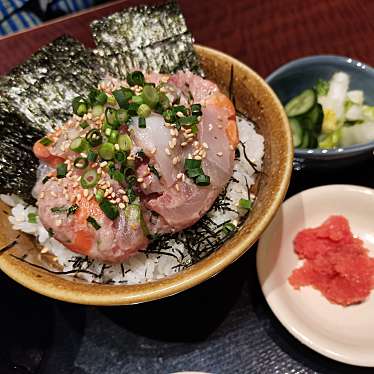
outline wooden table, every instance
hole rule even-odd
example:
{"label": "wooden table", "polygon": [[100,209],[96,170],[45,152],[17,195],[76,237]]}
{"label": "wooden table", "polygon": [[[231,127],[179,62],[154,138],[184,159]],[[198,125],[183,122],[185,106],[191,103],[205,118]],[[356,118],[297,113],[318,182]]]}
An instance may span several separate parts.
{"label": "wooden table", "polygon": [[[292,59],[313,54],[339,54],[358,59],[374,66],[374,49],[371,44],[374,39],[374,1],[365,0],[251,0],[179,0],[189,27],[198,43],[221,50],[241,60],[265,77],[277,67]],[[96,8],[50,22],[35,28],[0,38],[0,75],[5,73],[28,57],[31,53],[46,43],[63,34],[68,34],[77,38],[89,46],[93,46],[93,42],[89,29],[89,22],[142,1],[120,0]],[[146,1],[142,3],[154,3],[158,1]]]}

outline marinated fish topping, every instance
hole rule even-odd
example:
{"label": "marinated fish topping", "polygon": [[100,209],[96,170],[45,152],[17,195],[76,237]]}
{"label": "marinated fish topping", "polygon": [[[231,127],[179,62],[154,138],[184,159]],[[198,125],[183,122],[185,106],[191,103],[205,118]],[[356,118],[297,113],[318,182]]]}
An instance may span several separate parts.
{"label": "marinated fish topping", "polygon": [[41,139],[34,146],[34,154],[53,169],[37,183],[35,190],[38,200],[39,216],[45,227],[51,230],[55,238],[72,250],[104,261],[120,262],[146,247],[153,235],[179,231],[194,224],[208,211],[232,175],[235,151],[239,141],[234,106],[215,84],[189,72],[180,72],[172,76],[157,74],[144,75],[139,71],[133,71],[124,82],[108,78],[86,96],[75,97],[72,104],[74,115],[63,127]]}

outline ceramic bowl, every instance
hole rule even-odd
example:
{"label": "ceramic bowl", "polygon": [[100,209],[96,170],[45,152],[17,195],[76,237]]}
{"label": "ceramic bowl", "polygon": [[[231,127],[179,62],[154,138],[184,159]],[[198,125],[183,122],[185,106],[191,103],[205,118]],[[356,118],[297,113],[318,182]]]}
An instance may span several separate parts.
{"label": "ceramic bowl", "polygon": [[172,295],[192,287],[215,275],[238,258],[253,245],[270,222],[284,198],[288,187],[292,168],[293,151],[291,135],[285,113],[279,100],[263,79],[248,67],[229,56],[215,50],[196,45],[196,49],[207,78],[217,83],[224,92],[228,93],[231,71],[233,71],[232,92],[235,96],[237,109],[256,122],[257,131],[263,135],[265,140],[265,151],[263,163],[263,172],[257,180],[257,198],[251,213],[239,231],[216,252],[185,270],[172,276],[160,280],[138,285],[115,285],[93,284],[71,277],[56,275],[20,261],[13,256],[35,251],[35,245],[30,237],[11,230],[6,213],[7,209],[3,204],[0,210],[0,249],[12,242],[19,235],[16,246],[0,255],[0,268],[14,280],[39,293],[57,299],[69,302],[93,305],[123,305],[149,301]]}
{"label": "ceramic bowl", "polygon": [[[350,89],[359,89],[364,91],[365,97],[365,102],[370,105],[374,105],[374,69],[363,63],[346,57],[331,55],[317,55],[294,60],[280,67],[266,78],[266,82],[270,85],[275,92],[282,103],[285,104],[292,98],[306,89],[314,86],[318,79],[330,79],[333,74],[338,71],[342,71],[350,75]],[[313,167],[326,168],[341,166],[345,166],[365,158],[372,157],[374,148],[374,142],[356,145],[344,148],[330,149],[295,149],[295,157],[296,165]]]}

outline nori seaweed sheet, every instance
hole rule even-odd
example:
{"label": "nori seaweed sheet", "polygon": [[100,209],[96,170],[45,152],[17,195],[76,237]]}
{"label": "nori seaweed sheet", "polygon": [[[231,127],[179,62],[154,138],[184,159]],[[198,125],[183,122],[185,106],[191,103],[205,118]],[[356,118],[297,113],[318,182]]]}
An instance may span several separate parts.
{"label": "nori seaweed sheet", "polygon": [[43,132],[39,129],[34,127],[28,126],[27,121],[23,116],[9,108],[8,103],[2,98],[0,102],[0,192],[8,194],[14,193],[20,196],[27,202],[32,203],[33,199],[30,192],[35,183],[36,170],[40,164],[32,152],[32,147],[35,142],[43,136]]}
{"label": "nori seaweed sheet", "polygon": [[97,60],[91,50],[87,49],[80,43],[72,38],[63,36],[42,48],[33,55],[24,63],[12,70],[10,74],[0,79],[0,96],[7,98],[9,102],[15,109],[26,117],[30,126],[46,130],[50,130],[62,124],[72,114],[71,105],[72,98],[78,95],[87,93],[92,86],[96,86],[100,79],[100,71]]}
{"label": "nori seaweed sheet", "polygon": [[80,94],[86,94],[92,86],[96,86],[100,79],[98,64],[91,50],[85,49],[83,45],[71,38],[63,36],[38,51],[25,62],[14,69],[6,76],[0,77],[0,193],[15,193],[28,202],[32,202],[31,191],[36,179],[36,169],[39,163],[32,151],[33,144],[47,132],[60,125],[72,114],[71,104],[72,98]]}
{"label": "nori seaweed sheet", "polygon": [[160,6],[141,6],[129,8],[97,21],[92,22],[91,26],[97,46],[95,53],[101,64],[106,67],[111,74],[119,77],[124,78],[127,72],[136,69],[147,71],[155,71],[163,73],[172,73],[181,69],[187,69],[198,74],[203,74],[193,47],[193,38],[188,30],[183,16],[177,3],[173,1]]}

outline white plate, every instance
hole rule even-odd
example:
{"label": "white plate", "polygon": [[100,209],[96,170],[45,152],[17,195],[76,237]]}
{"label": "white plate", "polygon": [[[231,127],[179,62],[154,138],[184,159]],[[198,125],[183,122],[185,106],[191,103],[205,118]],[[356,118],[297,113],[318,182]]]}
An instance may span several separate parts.
{"label": "white plate", "polygon": [[294,252],[292,241],[298,231],[304,228],[318,226],[331,215],[336,214],[345,216],[349,221],[353,234],[359,236],[370,251],[369,255],[374,257],[374,190],[358,186],[344,185],[329,185],[306,190],[296,195],[284,202],[274,219],[259,241],[257,256],[257,270],[262,290],[269,305],[273,312],[288,331],[303,343],[319,353],[338,361],[361,366],[374,366],[374,290],[366,301],[360,304],[344,307],[330,303],[320,292],[310,287],[303,287],[299,290],[293,289],[288,282],[288,278],[294,269],[302,264]]}

